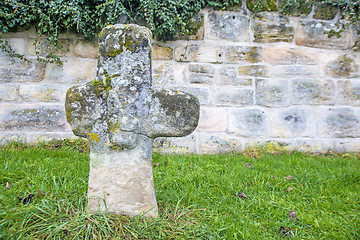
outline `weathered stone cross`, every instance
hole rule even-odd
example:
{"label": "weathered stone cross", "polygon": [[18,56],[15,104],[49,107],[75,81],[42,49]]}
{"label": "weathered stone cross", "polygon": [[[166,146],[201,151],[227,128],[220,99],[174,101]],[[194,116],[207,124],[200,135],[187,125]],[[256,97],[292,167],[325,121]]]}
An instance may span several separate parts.
{"label": "weathered stone cross", "polygon": [[151,62],[151,33],[147,28],[134,25],[113,25],[103,29],[99,37],[99,59],[96,79],[84,85],[71,87],[67,93],[65,106],[67,120],[70,124],[75,135],[89,139],[90,145],[90,169],[88,189],[88,212],[107,212],[117,214],[124,214],[132,216],[142,214],[148,217],[157,217],[157,207],[154,189],[152,166],[152,140],[157,137],[184,136],[189,134],[196,128],[199,117],[199,102],[195,97],[186,93],[152,87]]}

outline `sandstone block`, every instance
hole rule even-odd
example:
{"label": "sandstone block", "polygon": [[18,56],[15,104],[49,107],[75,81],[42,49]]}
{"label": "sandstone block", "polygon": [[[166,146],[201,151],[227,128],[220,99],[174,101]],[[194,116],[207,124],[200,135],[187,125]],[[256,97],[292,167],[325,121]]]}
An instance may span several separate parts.
{"label": "sandstone block", "polygon": [[260,47],[237,46],[236,46],[229,46],[225,48],[225,63],[257,63],[261,61],[262,61],[262,48]]}
{"label": "sandstone block", "polygon": [[289,22],[288,18],[284,16],[272,13],[262,13],[260,19],[255,18],[251,25],[252,30],[254,34],[255,42],[269,43],[276,42],[292,42],[295,33],[294,28]]}
{"label": "sandstone block", "polygon": [[347,140],[335,140],[334,143],[334,148],[335,152],[349,153],[356,152],[354,153],[359,153],[360,151],[360,141],[356,139],[351,139]]}
{"label": "sandstone block", "polygon": [[318,118],[316,122],[317,136],[319,137],[332,138],[355,138],[360,137],[360,110],[347,107],[339,107],[337,108],[324,108],[318,109],[317,114]]}
{"label": "sandstone block", "polygon": [[292,79],[301,76],[309,78],[311,77],[315,78],[318,76],[319,70],[317,66],[301,65],[274,65],[276,66],[272,66],[272,76],[280,78]]}
{"label": "sandstone block", "polygon": [[175,88],[191,94],[192,95],[194,95],[199,101],[201,105],[205,105],[209,103],[210,100],[209,95],[209,90],[208,88],[200,87],[191,87],[184,86],[180,87],[177,87]]}
{"label": "sandstone block", "polygon": [[200,111],[200,117],[198,126],[197,130],[200,131],[205,131],[209,132],[216,131],[226,131],[227,127],[227,113],[225,109],[219,108],[212,108],[202,107]]}
{"label": "sandstone block", "polygon": [[174,58],[176,61],[183,62],[187,62],[191,61],[196,62],[220,63],[222,62],[223,51],[223,47],[219,46],[206,45],[192,44],[191,45],[184,47],[178,47],[175,49]]}
{"label": "sandstone block", "polygon": [[189,79],[190,83],[209,84],[213,82],[215,69],[214,68],[214,67],[209,64],[189,64],[189,73],[190,71]]}
{"label": "sandstone block", "polygon": [[256,104],[258,105],[275,107],[284,106],[288,106],[290,102],[289,95],[289,84],[287,80],[261,79],[257,79],[255,84],[256,90],[255,92],[256,96]]}
{"label": "sandstone block", "polygon": [[152,50],[152,59],[155,60],[172,60],[173,56],[173,49],[169,47],[165,47],[158,44],[154,44]]}
{"label": "sandstone block", "polygon": [[303,152],[320,153],[324,153],[329,152],[329,151],[334,149],[334,142],[333,140],[323,139],[296,139],[294,144],[294,148],[299,151]]}
{"label": "sandstone block", "polygon": [[205,134],[201,133],[200,135],[199,133],[199,152],[205,154],[222,154],[231,153],[233,152],[238,153],[242,151],[242,141],[238,138],[232,137],[225,134],[215,134],[217,135]]}
{"label": "sandstone block", "polygon": [[[17,61],[19,60],[9,60],[5,66],[1,67],[0,68],[0,82],[38,82],[43,80],[45,75],[45,70],[46,64],[38,62],[25,63],[23,62],[21,63]],[[13,62],[15,61],[16,63]]]}
{"label": "sandstone block", "polygon": [[35,53],[37,53],[41,56],[47,57],[45,56],[47,56],[51,53],[59,57],[72,56],[74,53],[74,40],[70,39],[59,39],[60,48],[55,48],[54,46],[50,45],[50,43],[47,39],[41,38],[39,39],[28,39],[26,48],[29,55],[38,55]]}
{"label": "sandstone block", "polygon": [[326,69],[327,74],[333,77],[338,78],[344,77],[349,78],[357,77],[359,74],[358,72],[360,67],[355,64],[355,60],[350,56],[346,55],[341,55],[335,60],[327,64]]}
{"label": "sandstone block", "polygon": [[14,101],[18,100],[19,86],[19,84],[9,83],[7,84],[0,84],[0,101]]}
{"label": "sandstone block", "polygon": [[45,77],[49,82],[62,83],[73,84],[86,82],[95,78],[97,62],[96,60],[88,59],[83,59],[77,58],[79,59],[69,59],[64,62],[62,66],[55,64],[47,64]]}
{"label": "sandstone block", "polygon": [[271,112],[270,126],[271,132],[271,137],[282,138],[305,137],[315,137],[314,128],[314,123],[312,115],[313,114],[310,107],[290,107],[292,108],[278,109],[273,109]]}
{"label": "sandstone block", "polygon": [[13,38],[7,38],[4,40],[8,41],[8,42],[11,47],[16,53],[24,55],[25,53],[25,38],[15,37]]}
{"label": "sandstone block", "polygon": [[270,76],[268,67],[265,65],[249,65],[245,66],[242,66],[238,67],[239,75],[244,75],[256,77],[268,77]]}
{"label": "sandstone block", "polygon": [[213,12],[208,15],[210,29],[209,34],[206,38],[213,40],[218,40],[239,41],[243,41],[245,42],[250,40],[250,33],[248,27],[250,23],[250,19],[246,16],[237,13],[221,12]]}
{"label": "sandstone block", "polygon": [[231,88],[233,89],[215,89],[213,95],[214,95],[213,99],[213,103],[216,105],[221,106],[246,106],[253,105],[253,90],[249,89],[237,89]]}
{"label": "sandstone block", "polygon": [[239,77],[238,72],[234,67],[225,66],[220,68],[218,74],[218,80],[217,82],[222,85],[242,86],[248,86],[252,85],[252,78],[247,78]]}
{"label": "sandstone block", "polygon": [[96,42],[78,41],[77,42],[74,49],[74,53],[76,57],[85,58],[97,59],[98,55],[98,45]]}
{"label": "sandstone block", "polygon": [[339,49],[350,49],[350,39],[349,30],[347,26],[342,24],[338,24],[320,21],[315,21],[301,20],[298,25],[296,35],[296,44],[304,46],[320,48]]}
{"label": "sandstone block", "polygon": [[262,137],[260,138],[268,137],[270,132],[269,125],[269,118],[267,113],[263,110],[256,108],[245,108],[240,109],[236,109],[232,110],[229,114],[229,127],[228,132],[236,136],[249,137]]}
{"label": "sandstone block", "polygon": [[316,104],[334,104],[335,100],[335,85],[332,80],[304,79],[301,80],[299,79],[292,81],[292,103],[295,104],[312,104],[310,105]]}
{"label": "sandstone block", "polygon": [[291,48],[290,48],[268,47],[264,49],[264,62],[270,63],[273,64],[291,64],[312,65],[316,65],[318,62],[318,55],[316,52],[312,51],[304,50],[296,48],[297,49]]}
{"label": "sandstone block", "polygon": [[3,119],[0,123],[0,129],[15,131],[45,131],[49,132],[58,131],[65,131],[65,114],[62,106],[51,106],[17,105],[7,105],[5,113],[3,113]]}
{"label": "sandstone block", "polygon": [[178,138],[170,137],[165,138],[167,137],[158,138],[153,141],[153,152],[155,152],[165,154],[173,153],[178,154],[182,154],[197,153],[197,145],[196,136],[193,134],[185,137]]}
{"label": "sandstone block", "polygon": [[171,62],[165,62],[153,61],[152,64],[152,70],[153,84],[157,86],[163,86],[169,84],[181,83],[184,82],[185,74],[184,76],[186,67],[183,65]]}
{"label": "sandstone block", "polygon": [[338,98],[338,102],[339,104],[348,105],[360,105],[360,85],[359,81],[354,79],[355,80],[349,80],[339,81],[337,82]]}
{"label": "sandstone block", "polygon": [[22,99],[23,100],[29,102],[57,102],[64,103],[65,101],[66,92],[69,87],[70,86],[65,85],[51,84],[23,84],[20,86],[20,90],[19,94]]}

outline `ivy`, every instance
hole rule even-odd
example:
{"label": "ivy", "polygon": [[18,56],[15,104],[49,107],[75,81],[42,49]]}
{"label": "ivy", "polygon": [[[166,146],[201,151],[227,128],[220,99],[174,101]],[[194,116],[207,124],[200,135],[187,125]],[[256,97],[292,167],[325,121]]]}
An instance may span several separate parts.
{"label": "ivy", "polygon": [[[4,39],[4,33],[26,30],[35,25],[37,35],[46,37],[50,43],[53,50],[44,59],[37,51],[37,59],[41,61],[62,63],[56,55],[56,51],[62,48],[61,41],[59,41],[59,34],[70,32],[83,35],[86,39],[96,40],[98,32],[106,25],[120,23],[136,23],[151,28],[155,38],[160,41],[174,40],[179,34],[192,35],[192,18],[202,9],[208,6],[218,10],[226,10],[232,7],[241,5],[243,0],[0,0],[0,48],[11,56],[21,58],[26,61],[30,61],[16,53]],[[341,9],[343,16],[355,22],[359,21],[360,0],[281,0],[279,7],[276,0],[246,0],[246,5],[255,13],[262,11],[273,11],[278,9],[283,13],[290,13],[298,8],[306,14],[314,4],[327,4]]]}

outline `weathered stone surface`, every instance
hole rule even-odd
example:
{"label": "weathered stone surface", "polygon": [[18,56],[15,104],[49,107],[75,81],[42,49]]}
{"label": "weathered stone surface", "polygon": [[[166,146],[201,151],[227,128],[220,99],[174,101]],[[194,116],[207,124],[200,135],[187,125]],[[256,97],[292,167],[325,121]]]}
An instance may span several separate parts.
{"label": "weathered stone surface", "polygon": [[210,28],[209,34],[206,38],[213,40],[219,40],[219,39],[231,41],[250,41],[250,33],[248,27],[250,23],[250,19],[246,16],[237,13],[219,12],[213,12],[208,15]]}
{"label": "weathered stone surface", "polygon": [[295,149],[302,152],[321,153],[324,153],[329,152],[329,151],[334,149],[334,141],[329,139],[330,140],[326,139],[296,139],[294,145],[294,149]]}
{"label": "weathered stone surface", "polygon": [[153,143],[153,152],[161,153],[166,154],[170,153],[173,154],[173,153],[180,154],[197,153],[197,144],[196,135],[192,134],[185,137],[169,137],[165,138],[165,137],[156,138]]}
{"label": "weathered stone surface", "polygon": [[214,95],[213,99],[213,103],[216,105],[223,106],[246,106],[253,105],[253,90],[249,89],[237,89],[231,88],[233,89],[215,89],[213,95]]}
{"label": "weathered stone surface", "polygon": [[170,62],[158,62],[154,61],[152,64],[153,70],[152,68],[153,80],[153,84],[157,86],[162,86],[170,84],[179,83],[184,82],[185,75],[185,66],[182,65],[178,63]]}
{"label": "weathered stone surface", "polygon": [[44,38],[39,38],[41,39],[28,39],[26,48],[29,55],[34,55],[38,52],[40,56],[44,56],[45,57],[51,53],[59,57],[72,56],[74,53],[75,44],[74,46],[74,40],[70,39],[59,39],[59,44],[62,48],[56,48],[50,44],[48,40]]}
{"label": "weathered stone surface", "polygon": [[314,121],[312,116],[312,112],[310,107],[290,107],[292,108],[280,109],[273,109],[271,112],[270,126],[271,132],[271,137],[289,138],[296,137],[315,137],[314,128]]}
{"label": "weathered stone surface", "polygon": [[172,60],[173,56],[173,49],[169,47],[165,47],[158,44],[154,44],[152,50],[152,59],[155,60]]}
{"label": "weathered stone surface", "polygon": [[25,38],[15,37],[11,38],[7,38],[4,40],[8,41],[8,42],[11,47],[16,53],[24,55],[25,53]]}
{"label": "weathered stone surface", "polygon": [[74,49],[74,53],[76,57],[85,58],[97,59],[98,55],[98,44],[95,42],[77,41],[77,42]]}
{"label": "weathered stone surface", "polygon": [[175,90],[183,91],[195,96],[199,101],[201,105],[205,105],[209,103],[210,100],[209,95],[209,89],[205,87],[176,87]]}
{"label": "weathered stone surface", "polygon": [[196,62],[220,63],[224,60],[222,60],[223,52],[223,47],[219,46],[205,45],[204,43],[203,45],[197,44],[192,44],[185,47],[178,47],[175,49],[174,58],[176,61],[183,62],[187,62],[191,61]]}
{"label": "weathered stone surface", "polygon": [[227,120],[228,122],[227,114],[226,110],[221,108],[210,108],[202,107],[200,111],[200,115],[199,124],[197,130],[200,131],[225,131],[227,128]]}
{"label": "weathered stone surface", "polygon": [[7,62],[8,65],[2,66],[0,66],[0,82],[38,82],[43,80],[45,75],[45,70],[46,64],[42,63],[36,62],[29,63],[27,64],[18,60],[13,59],[8,61]]}
{"label": "weathered stone surface", "polygon": [[246,75],[256,77],[268,77],[270,76],[268,66],[264,65],[249,65],[245,66],[242,66],[238,67],[239,75]]}
{"label": "weathered stone surface", "polygon": [[347,138],[345,137],[355,138],[360,137],[360,110],[347,107],[339,107],[337,108],[322,108],[317,110],[318,121],[316,121],[317,137],[334,138]]}
{"label": "weathered stone surface", "polygon": [[257,63],[261,61],[262,61],[262,48],[260,47],[237,46],[236,46],[229,46],[225,48],[225,63]]}
{"label": "weathered stone surface", "polygon": [[229,127],[228,131],[236,136],[251,137],[268,137],[270,132],[269,129],[269,118],[267,113],[263,110],[256,108],[247,108],[245,109],[235,109],[230,112],[229,117]]}
{"label": "weathered stone surface", "polygon": [[336,7],[330,4],[318,4],[314,13],[313,18],[316,19],[331,20],[335,18],[336,15],[339,11],[340,10]]}
{"label": "weathered stone surface", "polygon": [[351,139],[349,140],[335,140],[334,143],[334,148],[335,152],[351,153],[352,152],[359,153],[360,151],[360,141],[357,139]]}
{"label": "weathered stone surface", "polygon": [[289,22],[289,19],[286,17],[281,15],[270,13],[264,13],[260,15],[260,19],[254,19],[251,25],[252,30],[254,34],[255,42],[271,43],[274,42],[292,42],[295,33],[294,28]]}
{"label": "weathered stone surface", "polygon": [[298,80],[300,79],[292,81],[292,103],[295,104],[334,104],[335,100],[335,85],[332,80],[306,79]]}
{"label": "weathered stone surface", "polygon": [[108,212],[117,214],[136,215],[143,214],[148,217],[157,217],[157,211],[152,172],[152,139],[159,137],[187,136],[196,128],[199,118],[199,100],[191,95],[183,92],[152,87],[151,70],[151,32],[146,28],[131,24],[127,25],[118,24],[104,28],[99,36],[99,61],[96,79],[86,84],[70,88],[67,93],[65,106],[67,120],[70,124],[75,135],[89,139],[90,145],[90,171],[88,197],[88,212]]}
{"label": "weathered stone surface", "polygon": [[16,84],[10,83],[8,84],[1,84],[0,87],[0,101],[14,101],[18,100],[19,86],[19,84]]}
{"label": "weathered stone surface", "polygon": [[287,80],[261,79],[257,79],[255,83],[256,89],[256,104],[258,105],[276,107],[284,106],[288,106],[290,102],[289,95],[289,84]]}
{"label": "weathered stone surface", "polygon": [[266,47],[268,48],[264,48],[264,62],[270,63],[273,64],[295,64],[310,65],[314,65],[318,63],[318,55],[316,52],[307,50],[303,50],[298,48],[290,48],[270,47]]}
{"label": "weathered stone surface", "polygon": [[309,78],[311,77],[315,78],[319,75],[319,70],[317,66],[301,65],[276,65],[272,67],[272,76],[274,77],[290,79],[297,78],[301,76]]}
{"label": "weathered stone surface", "polygon": [[354,59],[350,56],[345,55],[341,55],[334,61],[330,62],[327,66],[327,74],[333,77],[338,78],[343,77],[350,78],[357,77],[359,68],[355,63]]}
{"label": "weathered stone surface", "polygon": [[55,64],[47,64],[45,77],[49,82],[60,83],[74,84],[79,83],[84,83],[90,79],[94,79],[96,74],[96,67],[97,63],[96,60],[88,59],[69,59],[66,61],[64,61],[62,66]]}
{"label": "weathered stone surface", "polygon": [[3,118],[0,124],[0,129],[6,130],[19,131],[26,129],[26,131],[57,131],[55,130],[61,131],[65,130],[65,114],[62,107],[56,106],[42,106],[24,105],[18,106],[20,105],[8,105],[4,106],[5,113],[2,114]]}
{"label": "weathered stone surface", "polygon": [[189,71],[190,73],[189,78],[189,82],[192,83],[204,84],[208,84],[213,83],[215,70],[213,66],[209,64],[189,64]]}
{"label": "weathered stone surface", "polygon": [[235,68],[235,67],[226,66],[221,68],[220,67],[218,74],[218,80],[217,82],[222,85],[242,86],[248,86],[252,85],[252,78],[247,77],[243,78],[244,77],[239,77],[238,72]]}
{"label": "weathered stone surface", "polygon": [[350,49],[350,41],[349,30],[347,26],[342,24],[338,24],[320,21],[315,21],[301,20],[298,25],[296,35],[296,44],[304,46],[320,48]]}
{"label": "weathered stone surface", "polygon": [[242,143],[241,139],[232,137],[225,134],[212,134],[214,135],[208,134],[203,134],[203,133],[199,135],[199,152],[205,154],[222,154],[236,152],[238,153],[242,151]]}
{"label": "weathered stone surface", "polygon": [[338,103],[344,105],[360,105],[360,83],[359,81],[354,79],[355,80],[350,80],[338,81],[337,85],[338,95]]}
{"label": "weathered stone surface", "polygon": [[40,101],[45,102],[59,102],[61,103],[65,102],[66,91],[70,87],[65,85],[51,84],[23,84],[20,86],[20,90],[19,94],[22,99],[23,100],[29,102],[36,102]]}

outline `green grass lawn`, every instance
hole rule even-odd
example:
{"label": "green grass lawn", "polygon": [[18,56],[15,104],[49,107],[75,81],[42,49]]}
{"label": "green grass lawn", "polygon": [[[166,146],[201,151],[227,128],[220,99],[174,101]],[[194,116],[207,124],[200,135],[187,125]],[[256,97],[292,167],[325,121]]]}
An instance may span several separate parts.
{"label": "green grass lawn", "polygon": [[[86,213],[86,198],[89,163],[88,151],[80,141],[74,143],[66,141],[38,145],[33,147],[15,142],[0,148],[0,239],[187,239],[360,239],[360,159],[354,154],[334,155],[313,155],[300,153],[282,154],[256,154],[257,158],[247,157],[241,154],[223,155],[153,155],[156,194],[159,208],[159,219],[149,219]],[[34,193],[31,203],[23,204],[17,197],[24,197]],[[291,231],[292,236],[288,237],[279,232],[280,227],[289,228],[283,232]],[[290,219],[288,213],[296,211],[296,219]],[[239,193],[247,196],[243,199],[239,197]],[[245,165],[251,162],[252,168]]]}

